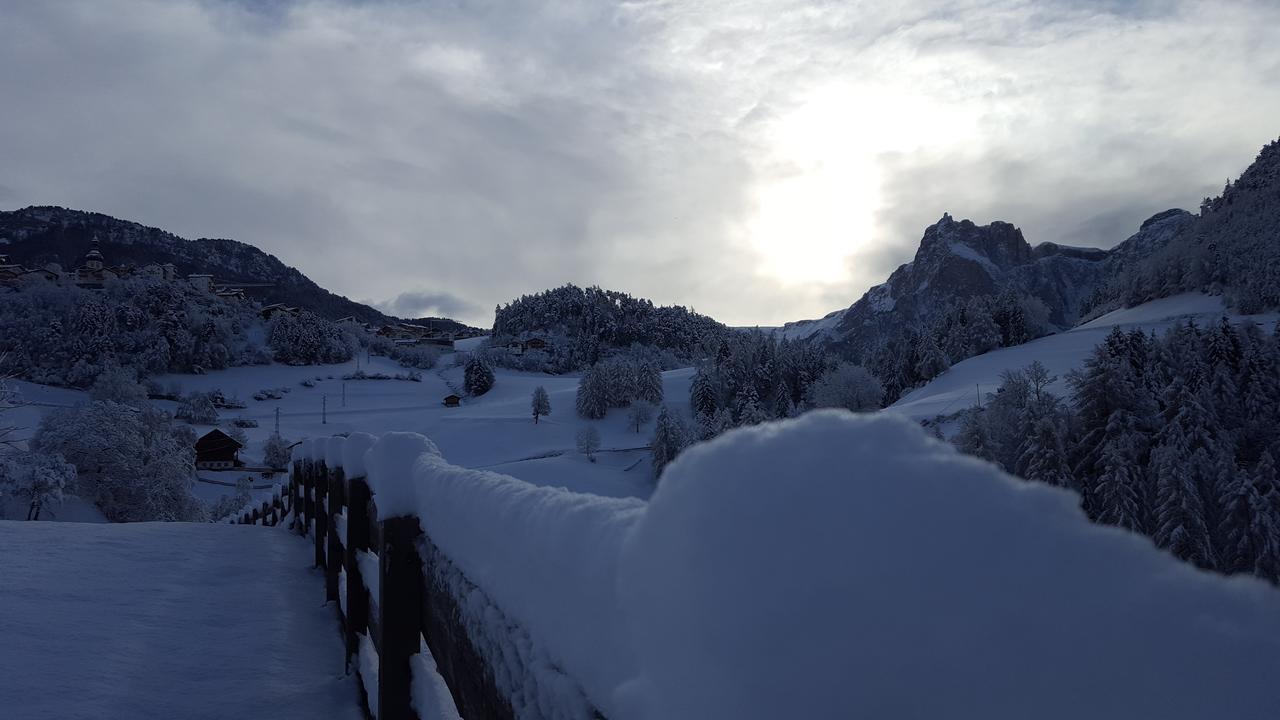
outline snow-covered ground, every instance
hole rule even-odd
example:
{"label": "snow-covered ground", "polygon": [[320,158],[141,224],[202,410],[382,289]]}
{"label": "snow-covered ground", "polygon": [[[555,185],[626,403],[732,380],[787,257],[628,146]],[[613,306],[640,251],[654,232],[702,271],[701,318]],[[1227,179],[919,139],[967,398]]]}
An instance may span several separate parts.
{"label": "snow-covered ground", "polygon": [[323,577],[311,568],[310,545],[282,529],[212,524],[159,523],[78,525],[0,521],[0,717],[28,720],[65,720],[84,718],[321,718],[358,720],[361,716],[354,678],[344,675],[344,652],[332,607],[323,603]]}
{"label": "snow-covered ground", "polygon": [[366,469],[382,514],[417,513],[435,543],[468,580],[454,590],[470,604],[461,614],[507,692],[529,708],[573,708],[580,692],[607,716],[619,720],[975,717],[987,720],[1272,718],[1277,696],[1271,677],[1280,660],[1280,593],[1259,579],[1205,573],[1156,548],[1146,537],[1089,522],[1070,491],[1019,480],[927,436],[900,416],[825,410],[796,419],[739,429],[689,449],[673,462],[649,502],[599,497],[530,485],[512,477],[449,465],[428,438],[406,433],[311,444],[303,452]]}
{"label": "snow-covered ground", "polygon": [[[1020,369],[1035,361],[1042,362],[1058,379],[1049,389],[1059,395],[1066,395],[1066,374],[1082,366],[1087,357],[1115,326],[1162,332],[1176,322],[1193,319],[1202,326],[1218,322],[1225,313],[1221,298],[1197,293],[1190,293],[1158,300],[1138,306],[1114,311],[1065,332],[1044,337],[1019,346],[999,349],[958,363],[929,383],[907,394],[890,407],[889,411],[918,420],[950,415],[976,403],[980,392],[982,397],[996,389],[1003,371]],[[1269,330],[1280,317],[1274,314],[1243,316],[1228,314],[1232,322],[1260,322]]]}
{"label": "snow-covered ground", "polygon": [[[263,443],[273,431],[278,409],[281,434],[289,441],[349,432],[413,431],[431,437],[450,461],[466,467],[486,467],[541,485],[563,486],[579,492],[618,497],[647,497],[653,490],[648,444],[653,424],[652,420],[637,433],[627,426],[626,410],[611,410],[606,418],[596,421],[580,419],[574,408],[578,374],[556,376],[495,368],[496,385],[482,397],[464,399],[460,408],[445,408],[442,398],[461,389],[463,372],[451,355],[444,356],[435,370],[421,371],[421,382],[402,380],[341,380],[357,370],[357,362],[320,366],[275,365],[238,367],[199,375],[168,375],[155,378],[164,385],[179,384],[184,392],[218,390],[247,404],[244,410],[221,410],[219,426],[226,428],[237,416],[258,421],[259,427],[245,430],[250,446],[240,454],[251,466],[259,463]],[[12,413],[15,422],[30,431],[50,409],[88,401],[85,392],[16,381],[15,385],[29,405]],[[245,473],[201,471],[196,496],[211,502],[233,493],[236,479]],[[692,368],[663,373],[665,398],[672,408],[687,414]],[[575,451],[575,433],[583,424],[592,424],[601,432],[601,448],[594,463]],[[539,384],[547,389],[553,413],[534,424],[530,408],[531,393]],[[358,363],[366,373],[396,374],[409,372],[391,360],[376,356]],[[269,499],[272,481],[253,475],[255,500]],[[259,390],[289,388],[280,400],[256,401],[252,396]],[[168,401],[156,401],[171,410],[177,405]],[[194,426],[199,435],[213,426]],[[304,380],[314,381],[314,388],[301,385]]]}

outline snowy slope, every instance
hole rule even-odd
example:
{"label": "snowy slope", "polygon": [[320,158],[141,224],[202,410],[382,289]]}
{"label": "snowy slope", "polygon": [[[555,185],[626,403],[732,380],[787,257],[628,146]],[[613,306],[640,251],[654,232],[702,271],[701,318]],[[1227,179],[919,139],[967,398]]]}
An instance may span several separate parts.
{"label": "snowy slope", "polygon": [[[341,380],[356,369],[356,362],[324,366],[242,366],[200,375],[169,375],[156,378],[163,384],[180,383],[184,392],[219,390],[246,403],[245,410],[221,410],[219,423],[225,428],[237,416],[258,421],[259,427],[246,429],[250,445],[240,456],[253,466],[262,458],[262,444],[272,433],[278,409],[282,435],[289,441],[353,432],[413,431],[431,437],[450,461],[463,466],[490,468],[537,484],[566,487],[575,491],[617,497],[647,497],[653,490],[648,449],[652,420],[637,433],[626,425],[626,409],[611,410],[606,418],[594,422],[578,417],[574,409],[578,374],[555,376],[496,368],[495,388],[482,397],[465,399],[459,408],[445,408],[442,399],[462,386],[462,368],[453,366],[453,355],[446,355],[435,371],[422,371],[420,383],[402,380]],[[85,392],[18,382],[16,386],[31,405],[13,413],[18,424],[32,430],[50,409],[88,401]],[[234,484],[244,471],[217,472],[201,471],[195,494],[209,503],[234,492]],[[671,409],[687,414],[692,368],[663,373],[665,396]],[[601,434],[602,444],[594,464],[575,450],[575,433],[582,425],[593,424]],[[553,412],[535,425],[530,413],[530,395],[539,384],[548,390]],[[406,371],[387,358],[375,357],[359,362],[364,372],[394,374]],[[289,387],[280,400],[254,401],[255,391]],[[256,500],[269,499],[271,481],[254,476]],[[155,401],[172,412],[177,405],[169,401]],[[212,426],[194,426],[198,435],[207,432]],[[314,381],[314,388],[301,385],[304,380]],[[2,516],[14,519],[16,510]]]}
{"label": "snowy slope", "polygon": [[[1081,366],[1089,354],[1115,326],[1161,332],[1180,320],[1193,319],[1202,325],[1216,322],[1225,314],[1221,298],[1197,293],[1187,293],[1112,312],[1065,332],[1041,338],[1015,347],[1003,348],[958,363],[927,384],[905,395],[887,410],[918,420],[931,419],[939,415],[949,415],[975,403],[978,396],[994,391],[1004,370],[1023,368],[1034,361],[1042,362],[1059,379],[1049,390],[1060,395],[1066,394],[1065,378],[1068,372]],[[1249,316],[1228,315],[1235,322],[1257,322],[1272,325],[1280,316],[1274,314]]]}
{"label": "snowy slope", "polygon": [[0,716],[25,720],[67,720],[73,718],[187,718],[360,719],[354,680],[344,674],[344,651],[332,609],[323,603],[323,579],[311,569],[310,545],[280,529],[230,525],[167,523],[76,525],[0,521],[0,639]]}

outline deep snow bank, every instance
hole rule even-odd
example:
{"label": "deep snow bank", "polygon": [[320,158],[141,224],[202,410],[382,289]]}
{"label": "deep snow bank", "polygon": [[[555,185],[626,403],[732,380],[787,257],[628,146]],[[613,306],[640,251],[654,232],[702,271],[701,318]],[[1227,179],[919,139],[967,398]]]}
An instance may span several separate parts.
{"label": "deep snow bank", "polygon": [[500,685],[526,708],[556,708],[575,682],[613,720],[712,718],[844,717],[857,718],[1265,718],[1280,704],[1280,691],[1270,678],[1280,663],[1280,592],[1256,580],[1204,574],[1166,555],[1137,535],[1089,524],[1071,493],[1020,481],[932,439],[901,417],[822,411],[791,421],[738,430],[689,450],[669,467],[651,502],[604,498],[537,486],[503,475],[451,466],[424,436],[400,433],[350,440],[340,453],[317,441],[312,451],[367,466],[380,514],[415,513],[449,567],[443,579],[458,597],[462,621],[501,670]]}
{"label": "deep snow bank", "polygon": [[1158,551],[1140,536],[1088,524],[1070,493],[1013,479],[988,464],[962,456],[898,417],[823,411],[794,420],[737,431],[686,452],[669,469],[623,552],[620,593],[642,675],[627,690],[627,716],[664,719],[818,717],[877,718],[1273,718],[1280,692],[1272,677],[1280,662],[1280,593],[1257,581],[1206,575]]}

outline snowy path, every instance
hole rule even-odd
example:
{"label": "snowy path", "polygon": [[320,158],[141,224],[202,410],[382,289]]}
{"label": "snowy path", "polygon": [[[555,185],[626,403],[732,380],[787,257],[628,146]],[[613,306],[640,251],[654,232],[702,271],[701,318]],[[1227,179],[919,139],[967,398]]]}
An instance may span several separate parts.
{"label": "snowy path", "polygon": [[344,674],[344,653],[333,609],[323,603],[323,580],[310,566],[310,546],[280,528],[181,523],[107,524],[0,522],[0,716],[31,720],[95,718],[323,718],[341,720],[360,718],[355,682]]}

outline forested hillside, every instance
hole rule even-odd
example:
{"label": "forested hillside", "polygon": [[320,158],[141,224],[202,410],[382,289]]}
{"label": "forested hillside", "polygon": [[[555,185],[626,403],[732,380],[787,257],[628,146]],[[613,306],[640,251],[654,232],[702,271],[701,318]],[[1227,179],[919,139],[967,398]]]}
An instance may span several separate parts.
{"label": "forested hillside", "polygon": [[561,372],[592,365],[610,351],[638,346],[660,351],[675,359],[692,361],[704,347],[714,347],[730,329],[710,318],[696,313],[682,306],[656,306],[652,301],[596,287],[581,288],[571,284],[520,298],[496,308],[493,332],[494,348],[500,350],[506,342],[536,337],[546,342],[547,347],[523,354],[519,363],[530,368]]}
{"label": "forested hillside", "polygon": [[353,316],[363,322],[378,324],[391,321],[388,316],[375,309],[323,289],[296,269],[251,245],[230,239],[207,239],[188,240],[162,230],[96,213],[51,206],[36,206],[0,213],[0,252],[10,255],[13,262],[33,268],[56,262],[69,271],[78,266],[92,240],[98,238],[109,265],[173,264],[180,275],[195,273],[212,274],[221,284],[270,283],[270,287],[246,288],[247,295],[265,304],[280,303],[309,310],[330,319]]}

